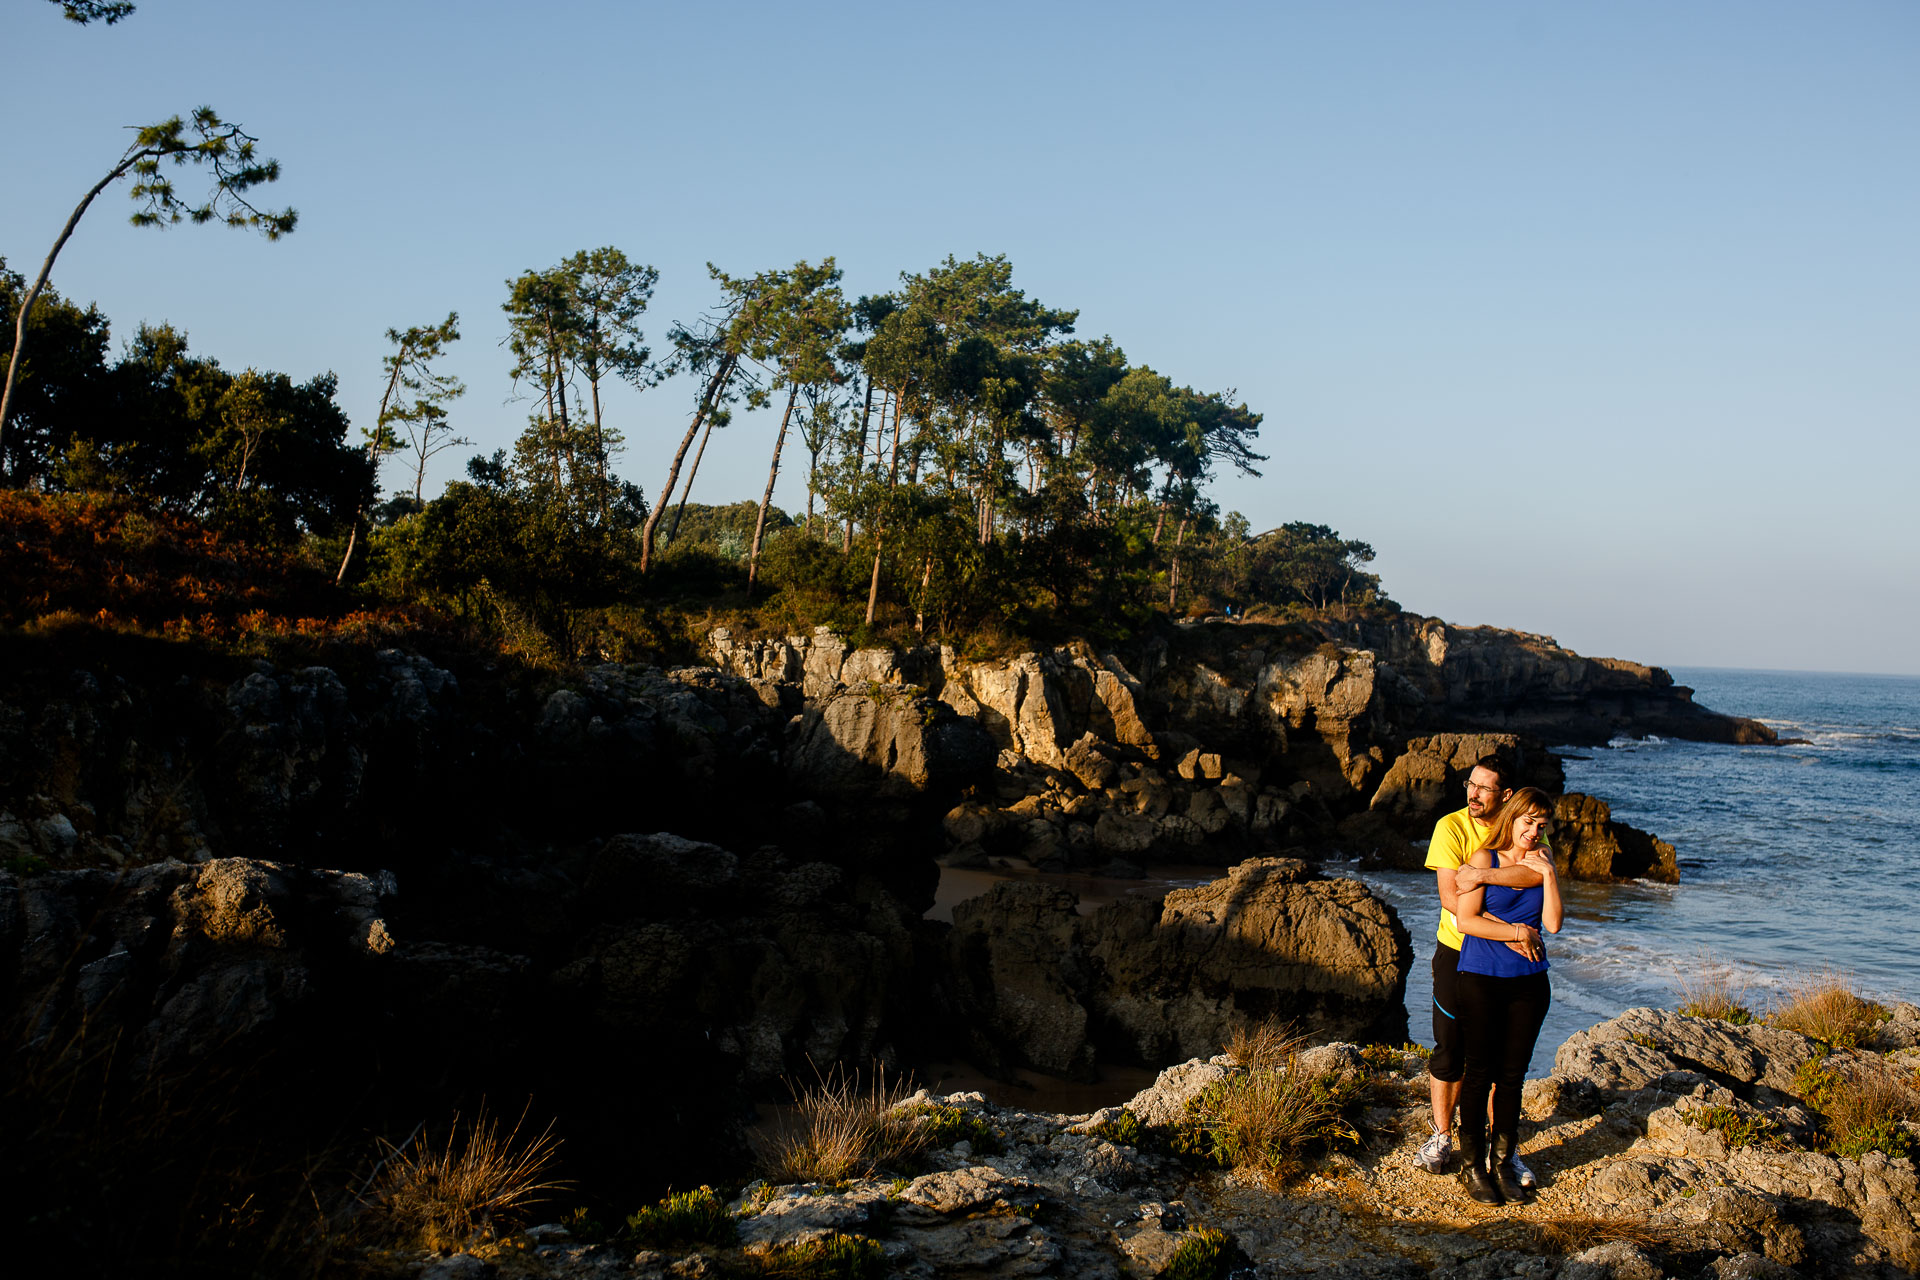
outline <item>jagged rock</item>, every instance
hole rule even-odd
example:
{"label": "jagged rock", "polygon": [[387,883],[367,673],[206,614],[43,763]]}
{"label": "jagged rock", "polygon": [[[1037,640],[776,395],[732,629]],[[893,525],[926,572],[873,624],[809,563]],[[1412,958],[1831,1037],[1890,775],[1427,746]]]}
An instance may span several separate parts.
{"label": "jagged rock", "polygon": [[1141,814],[1126,814],[1109,810],[1101,813],[1093,826],[1093,838],[1096,845],[1109,853],[1120,855],[1140,854],[1153,847],[1159,828],[1151,817]]}
{"label": "jagged rock", "polygon": [[782,1188],[755,1212],[738,1220],[740,1240],[745,1245],[775,1247],[787,1245],[827,1232],[870,1231],[885,1222],[893,1207],[885,1185],[869,1182],[852,1184],[838,1190],[809,1183]]}
{"label": "jagged rock", "polygon": [[1155,1128],[1170,1128],[1177,1125],[1186,1114],[1187,1104],[1210,1087],[1227,1079],[1231,1073],[1225,1063],[1194,1059],[1161,1070],[1153,1086],[1136,1094],[1125,1106],[1143,1125]]}
{"label": "jagged rock", "polygon": [[842,691],[807,709],[787,759],[789,783],[816,798],[846,799],[863,796],[903,797],[958,788],[978,778],[993,760],[993,745],[975,722],[954,714],[943,704],[897,692],[879,690],[872,692]]}
{"label": "jagged rock", "polygon": [[1556,1050],[1554,1076],[1586,1082],[1604,1098],[1613,1099],[1655,1083],[1672,1072],[1690,1070],[1737,1089],[1757,1084],[1787,1095],[1795,1091],[1795,1071],[1814,1056],[1813,1043],[1799,1034],[1761,1025],[1742,1026],[1641,1007],[1573,1035]]}
{"label": "jagged rock", "polygon": [[1039,654],[1025,654],[1009,660],[980,664],[966,669],[964,682],[981,709],[977,719],[1001,747],[1015,751],[1024,758],[1043,765],[1058,767],[1064,763],[1061,745],[1079,736],[1065,733],[1067,718],[1058,682],[1051,680]]}
{"label": "jagged rock", "polygon": [[915,1179],[898,1194],[901,1201],[938,1216],[988,1211],[995,1208],[1010,1209],[1017,1205],[1031,1207],[1036,1205],[1037,1189],[1031,1184],[986,1166],[974,1166],[957,1170],[927,1174]]}
{"label": "jagged rock", "polygon": [[1067,749],[1063,759],[1064,766],[1088,791],[1097,791],[1107,786],[1116,771],[1116,763],[1104,748],[1102,741],[1089,732],[1084,734]]}
{"label": "jagged rock", "polygon": [[1708,1219],[1727,1247],[1736,1251],[1736,1257],[1755,1257],[1753,1253],[1739,1253],[1742,1249],[1757,1248],[1762,1265],[1749,1263],[1737,1270],[1759,1275],[1776,1275],[1804,1261],[1807,1255],[1806,1240],[1800,1228],[1785,1219],[1779,1203],[1768,1197],[1736,1189],[1717,1188],[1708,1193],[1713,1199],[1705,1208]]}
{"label": "jagged rock", "polygon": [[1663,1280],[1664,1272],[1646,1251],[1629,1241],[1616,1240],[1588,1249],[1569,1258],[1559,1270],[1559,1280]]}
{"label": "jagged rock", "polygon": [[1404,752],[1393,761],[1369,802],[1369,811],[1385,816],[1396,829],[1413,838],[1429,835],[1438,818],[1465,805],[1464,781],[1479,760],[1496,754],[1512,761],[1517,768],[1516,785],[1532,785],[1556,794],[1564,785],[1564,773],[1558,761],[1537,744],[1513,734],[1469,734],[1445,733],[1408,740]]}
{"label": "jagged rock", "polygon": [[1641,830],[1611,820],[1609,806],[1598,798],[1578,793],[1567,793],[1556,798],[1551,836],[1557,868],[1573,879],[1592,880],[1642,878],[1667,883],[1678,883],[1678,865],[1675,847]]}
{"label": "jagged rock", "polygon": [[[1447,625],[1409,616],[1391,624],[1321,622],[1318,644],[1294,631],[1253,625],[1197,626],[1147,641],[1129,666],[1082,643],[988,662],[962,662],[950,649],[874,650],[838,657],[818,672],[808,666],[830,639],[819,635],[747,647],[716,635],[710,650],[724,669],[747,677],[769,672],[800,681],[808,698],[821,703],[857,683],[847,674],[863,666],[892,679],[908,669],[944,704],[987,729],[1001,749],[1001,771],[1054,770],[1071,791],[1062,806],[1091,798],[1094,808],[1154,817],[1188,816],[1216,856],[1237,857],[1271,848],[1303,823],[1316,839],[1365,856],[1376,865],[1417,866],[1420,858],[1406,841],[1426,835],[1435,819],[1460,801],[1458,782],[1477,758],[1503,746],[1523,759],[1523,782],[1558,790],[1563,774],[1537,740],[1595,741],[1652,727],[1686,736],[1766,741],[1765,728],[1706,713],[1657,669],[1571,655],[1546,638]],[[1566,838],[1572,876],[1666,878],[1674,866],[1665,846],[1620,824],[1581,825],[1570,810]],[[1214,804],[1122,778],[1123,796],[1108,794],[1122,768],[1161,760],[1182,783],[1223,783],[1228,821],[1219,820]],[[1292,809],[1286,791],[1257,783],[1275,775],[1316,786],[1327,808]],[[1180,827],[1161,851],[1189,850],[1190,828]],[[1017,801],[1029,784],[1000,779],[1001,798]],[[1143,833],[1112,828],[1114,837],[1133,851]],[[1437,721],[1478,721],[1480,733]],[[1071,816],[1096,823],[1100,814],[1080,809]]]}
{"label": "jagged rock", "polygon": [[1002,882],[980,897],[955,905],[950,960],[976,1028],[990,1043],[981,1045],[990,1061],[997,1057],[990,1042],[1017,1047],[1018,1060],[1058,1075],[1085,1077],[1092,1071],[1093,1050],[1087,1039],[1088,1012],[1076,993],[1086,980],[1083,959],[1076,953],[1076,899],[1064,889],[1038,883]]}
{"label": "jagged rock", "polygon": [[1376,1029],[1387,1039],[1397,1036],[1411,939],[1391,909],[1357,881],[1319,876],[1295,859],[1265,858],[1241,862],[1221,881],[1169,893],[1156,916],[1149,914],[1150,903],[1117,902],[1089,916],[1080,933],[1088,954],[1100,962],[1106,981],[1091,994],[1100,1020],[1130,1046],[1137,1061],[1162,1062],[1214,1051],[1240,1022],[1272,1016],[1310,1022],[1332,1037]]}
{"label": "jagged rock", "polygon": [[955,845],[979,844],[997,824],[996,812],[988,806],[975,801],[967,801],[951,809],[943,820],[943,828],[949,840]]}
{"label": "jagged rock", "polygon": [[1605,1105],[1600,1089],[1588,1078],[1556,1075],[1528,1080],[1523,1087],[1523,1110],[1529,1118],[1538,1121],[1557,1115],[1581,1117],[1599,1114]]}
{"label": "jagged rock", "polygon": [[419,1273],[419,1280],[489,1280],[498,1274],[498,1268],[494,1263],[467,1253],[462,1252],[443,1258],[431,1260]]}
{"label": "jagged rock", "polygon": [[396,890],[391,876],[316,870],[241,859],[217,859],[200,866],[173,862],[136,868],[116,877],[96,872],[54,872],[26,881],[0,875],[0,971],[14,974],[16,1007],[34,1008],[43,1027],[110,1014],[130,1031],[126,1054],[156,1070],[185,1070],[213,1053],[256,1050],[276,1037],[281,1023],[312,1001],[321,972],[367,973],[397,949],[380,911]]}
{"label": "jagged rock", "polygon": [[1707,1273],[1709,1280],[1799,1280],[1801,1274],[1793,1268],[1756,1253],[1741,1253],[1716,1259],[1709,1265]]}

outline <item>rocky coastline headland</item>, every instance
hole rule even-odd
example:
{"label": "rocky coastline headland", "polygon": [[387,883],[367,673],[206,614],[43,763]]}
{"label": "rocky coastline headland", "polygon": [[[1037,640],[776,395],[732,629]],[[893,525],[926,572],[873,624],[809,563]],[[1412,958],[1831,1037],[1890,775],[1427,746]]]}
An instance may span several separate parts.
{"label": "rocky coastline headland", "polygon": [[[742,1117],[814,1071],[965,1057],[996,1074],[1026,1068],[1086,1079],[1113,1063],[1157,1068],[1211,1055],[1238,1025],[1280,1017],[1342,1041],[1403,1041],[1407,927],[1363,886],[1318,869],[1332,855],[1405,866],[1477,757],[1498,746],[1557,791],[1560,767],[1547,747],[1649,732],[1743,744],[1772,740],[1764,726],[1707,711],[1658,669],[1580,658],[1545,639],[1414,618],[1281,625],[1190,624],[1112,652],[1083,643],[982,661],[941,649],[854,649],[830,633],[750,643],[716,631],[707,667],[601,666],[558,680],[386,649],[296,668],[110,635],[77,645],[13,636],[0,689],[0,986],[22,1082],[101,1074],[95,1132],[65,1114],[35,1139],[92,1154],[66,1172],[8,1168],[8,1188],[69,1205],[60,1232],[137,1235],[154,1224],[109,1212],[91,1178],[103,1163],[160,1160],[211,1107],[252,1139],[246,1178],[267,1185],[272,1153],[395,1135],[482,1099],[527,1099],[559,1119],[575,1178],[627,1202],[743,1168]],[[1082,912],[1069,893],[1039,881],[1007,882],[956,909],[952,925],[926,919],[943,866],[1020,865],[1129,875],[1169,861],[1221,867],[1215,884]],[[1675,878],[1672,847],[1612,820],[1601,799],[1563,797],[1555,847],[1571,876]],[[127,1070],[172,1101],[146,1125]]]}

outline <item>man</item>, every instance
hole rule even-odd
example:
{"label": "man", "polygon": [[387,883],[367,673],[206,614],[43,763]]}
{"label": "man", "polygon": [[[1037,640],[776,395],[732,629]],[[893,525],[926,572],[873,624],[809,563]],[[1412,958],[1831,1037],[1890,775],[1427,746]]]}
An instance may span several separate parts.
{"label": "man", "polygon": [[[1522,889],[1542,883],[1539,872],[1517,866],[1483,869],[1465,865],[1486,835],[1489,823],[1512,793],[1512,767],[1495,756],[1478,762],[1467,777],[1467,806],[1438,820],[1424,864],[1435,871],[1441,907],[1438,942],[1432,962],[1435,1048],[1429,1067],[1434,1132],[1419,1150],[1416,1160],[1430,1172],[1445,1173],[1452,1158],[1452,1118],[1460,1096],[1464,1068],[1463,1037],[1455,1017],[1457,970],[1463,937],[1453,916],[1457,897],[1489,883]],[[1506,945],[1532,960],[1544,954],[1538,933],[1530,931],[1527,940]],[[1515,1157],[1514,1162],[1521,1185],[1531,1187],[1535,1181],[1532,1171]]]}

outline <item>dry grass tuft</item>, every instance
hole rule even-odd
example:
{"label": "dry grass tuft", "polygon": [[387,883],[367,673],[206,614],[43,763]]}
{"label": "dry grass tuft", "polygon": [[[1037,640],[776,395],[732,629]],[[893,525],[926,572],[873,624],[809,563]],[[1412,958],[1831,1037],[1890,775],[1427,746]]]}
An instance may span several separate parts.
{"label": "dry grass tuft", "polygon": [[1914,1080],[1875,1058],[1842,1062],[1832,1058],[1807,1062],[1796,1072],[1795,1083],[1804,1100],[1820,1112],[1824,1122],[1823,1146],[1833,1155],[1856,1159],[1875,1149],[1891,1157],[1912,1157],[1920,1147],[1905,1123],[1920,1121],[1920,1091]]}
{"label": "dry grass tuft", "polygon": [[888,1084],[884,1070],[876,1070],[870,1085],[863,1086],[855,1076],[836,1067],[808,1089],[793,1088],[794,1110],[761,1144],[760,1163],[766,1176],[777,1182],[839,1182],[916,1159],[930,1140],[916,1113],[903,1105],[912,1092],[910,1079]]}
{"label": "dry grass tuft", "polygon": [[1888,1016],[1886,1008],[1855,993],[1850,976],[1832,969],[1802,978],[1789,987],[1784,998],[1768,1018],[1772,1025],[1802,1034],[1837,1048],[1854,1047]]}
{"label": "dry grass tuft", "polygon": [[1291,1023],[1270,1019],[1255,1023],[1242,1023],[1234,1029],[1225,1049],[1236,1065],[1246,1068],[1277,1068],[1290,1063],[1307,1044],[1309,1037],[1297,1031]]}
{"label": "dry grass tuft", "polygon": [[1615,1241],[1624,1241],[1649,1250],[1659,1250],[1675,1241],[1672,1230],[1641,1220],[1580,1215],[1565,1215],[1538,1223],[1539,1236],[1545,1247],[1563,1255],[1572,1255],[1593,1247]]}
{"label": "dry grass tuft", "polygon": [[1236,1032],[1228,1051],[1248,1069],[1210,1087],[1192,1101],[1175,1142],[1176,1149],[1230,1167],[1251,1169],[1279,1181],[1295,1173],[1306,1153],[1338,1145],[1359,1144],[1362,1136],[1349,1117],[1358,1115],[1378,1097],[1373,1080],[1305,1071],[1298,1062],[1307,1038],[1271,1022]]}
{"label": "dry grass tuft", "polygon": [[1742,1025],[1754,1022],[1748,985],[1739,979],[1729,965],[1710,956],[1702,956],[1695,970],[1681,975],[1673,985],[1678,1011],[1690,1017],[1719,1020]]}
{"label": "dry grass tuft", "polygon": [[396,1147],[388,1143],[365,1204],[379,1235],[429,1248],[457,1247],[482,1234],[498,1234],[527,1207],[540,1201],[544,1192],[562,1189],[566,1184],[547,1177],[561,1145],[550,1124],[535,1137],[522,1141],[525,1113],[503,1137],[498,1119],[489,1118],[483,1104],[475,1120],[463,1130],[456,1114],[443,1147],[416,1138]]}

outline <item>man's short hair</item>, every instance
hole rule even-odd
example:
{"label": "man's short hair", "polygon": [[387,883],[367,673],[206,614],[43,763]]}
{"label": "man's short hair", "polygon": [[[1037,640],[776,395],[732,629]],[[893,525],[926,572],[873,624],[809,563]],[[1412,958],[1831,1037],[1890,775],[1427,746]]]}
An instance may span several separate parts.
{"label": "man's short hair", "polygon": [[1517,783],[1517,771],[1511,760],[1503,754],[1490,754],[1475,762],[1474,769],[1483,769],[1496,775],[1498,787],[1503,791],[1512,790]]}

